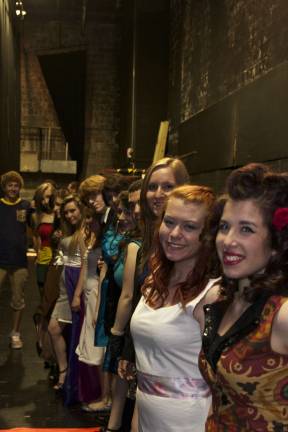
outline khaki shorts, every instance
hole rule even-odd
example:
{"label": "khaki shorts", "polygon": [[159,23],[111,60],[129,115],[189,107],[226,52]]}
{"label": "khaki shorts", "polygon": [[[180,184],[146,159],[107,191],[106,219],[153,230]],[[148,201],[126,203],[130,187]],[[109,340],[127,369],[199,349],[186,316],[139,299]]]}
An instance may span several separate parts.
{"label": "khaki shorts", "polygon": [[8,275],[10,283],[12,293],[10,306],[15,310],[22,310],[25,306],[24,296],[24,292],[28,277],[28,270],[25,268],[12,268],[0,268],[0,287],[2,287]]}

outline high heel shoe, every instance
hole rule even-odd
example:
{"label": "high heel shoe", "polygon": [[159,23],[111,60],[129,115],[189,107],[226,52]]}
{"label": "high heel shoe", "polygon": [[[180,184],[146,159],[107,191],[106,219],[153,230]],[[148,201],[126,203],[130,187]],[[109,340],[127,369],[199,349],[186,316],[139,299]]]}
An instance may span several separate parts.
{"label": "high heel shoe", "polygon": [[83,411],[95,413],[103,413],[110,412],[111,410],[111,403],[110,401],[106,402],[100,401],[96,401],[88,404],[83,405],[82,408]]}
{"label": "high heel shoe", "polygon": [[49,380],[54,382],[55,383],[56,383],[59,377],[59,373],[58,366],[56,363],[53,363],[49,365],[50,370],[49,373]]}
{"label": "high heel shoe", "polygon": [[53,387],[54,390],[56,391],[60,391],[62,390],[64,386],[65,380],[67,369],[68,368],[63,369],[65,370],[59,371],[58,378],[59,379],[61,375],[65,374],[63,382],[59,380]]}

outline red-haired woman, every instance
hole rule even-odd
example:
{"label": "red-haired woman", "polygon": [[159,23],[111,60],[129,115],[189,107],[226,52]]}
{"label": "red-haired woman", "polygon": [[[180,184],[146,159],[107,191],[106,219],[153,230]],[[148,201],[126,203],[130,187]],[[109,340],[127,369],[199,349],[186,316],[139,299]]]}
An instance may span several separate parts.
{"label": "red-haired woman", "polygon": [[[125,355],[121,354],[121,347],[124,337],[125,327],[127,334],[130,318],[141,296],[140,289],[148,271],[148,260],[151,254],[153,239],[158,220],[162,213],[167,197],[175,187],[182,185],[189,182],[189,175],[185,166],[182,161],[176,158],[166,157],[149,166],[143,181],[140,194],[140,186],[131,193],[129,198],[134,209],[135,216],[142,228],[143,243],[140,249],[134,244],[129,245],[125,267],[123,284],[114,324],[111,330],[110,346],[111,354],[114,346],[124,358],[120,362],[121,365],[118,372],[122,379],[126,373],[126,368],[135,361],[134,349],[130,335],[126,334],[126,340]],[[125,400],[124,396],[127,392],[127,382],[119,378],[115,387],[115,393],[117,396],[113,401],[111,413],[106,431],[114,430],[118,430],[121,423],[123,409]],[[136,413],[133,422],[136,423]],[[125,423],[129,423],[128,417]]]}
{"label": "red-haired woman", "polygon": [[166,208],[156,241],[155,251],[151,260],[151,273],[146,279],[142,289],[143,295],[131,319],[131,330],[135,345],[138,386],[137,395],[137,403],[139,419],[139,432],[168,431],[200,432],[204,431],[206,419],[210,404],[210,392],[198,369],[198,357],[201,346],[201,338],[199,325],[193,317],[193,310],[212,283],[209,279],[209,259],[211,252],[201,241],[201,235],[214,202],[214,195],[209,187],[185,185],[174,189],[169,196]]}

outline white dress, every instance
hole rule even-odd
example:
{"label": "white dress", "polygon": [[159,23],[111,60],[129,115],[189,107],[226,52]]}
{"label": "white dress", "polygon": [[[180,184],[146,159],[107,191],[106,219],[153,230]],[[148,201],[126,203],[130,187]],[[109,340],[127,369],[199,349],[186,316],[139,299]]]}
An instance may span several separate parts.
{"label": "white dress", "polygon": [[59,265],[64,266],[60,277],[59,284],[59,295],[53,310],[51,317],[62,323],[67,324],[72,324],[72,317],[71,308],[68,297],[65,280],[65,266],[70,267],[81,268],[81,255],[79,246],[73,254],[70,253],[69,248],[72,236],[68,236],[61,239],[58,254],[53,265]]}
{"label": "white dress", "polygon": [[101,248],[100,247],[89,250],[87,257],[87,276],[84,287],[83,293],[84,297],[85,313],[80,335],[79,343],[76,349],[76,353],[80,361],[90,365],[95,365],[97,366],[102,364],[104,353],[104,348],[102,347],[94,346],[95,330],[93,323],[93,319],[95,316],[96,309],[99,293],[99,277],[97,273],[98,260],[101,255]]}
{"label": "white dress", "polygon": [[201,337],[199,324],[193,317],[194,308],[215,281],[211,280],[201,294],[186,305],[186,310],[179,304],[158,309],[153,309],[147,305],[142,297],[131,319],[131,332],[133,337],[136,354],[136,364],[138,384],[137,395],[137,403],[139,414],[139,432],[203,432],[205,428],[205,423],[211,402],[210,391],[201,374],[198,367],[198,357],[201,347]]}

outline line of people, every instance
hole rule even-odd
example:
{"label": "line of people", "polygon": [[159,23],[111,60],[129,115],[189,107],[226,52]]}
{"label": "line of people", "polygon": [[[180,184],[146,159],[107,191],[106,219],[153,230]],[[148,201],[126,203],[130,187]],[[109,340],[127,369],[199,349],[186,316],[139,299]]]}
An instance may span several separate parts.
{"label": "line of people", "polygon": [[[144,178],[128,184],[126,179],[116,175],[105,178],[99,175],[92,176],[82,182],[76,195],[66,195],[47,186],[38,188],[35,195],[35,212],[29,217],[37,247],[37,278],[41,302],[34,316],[37,333],[37,350],[47,361],[57,360],[58,370],[55,391],[61,392],[65,405],[81,403],[83,409],[108,422],[103,431],[151,432],[156,431],[213,432],[288,431],[288,288],[288,174],[275,172],[263,164],[251,164],[235,170],[227,177],[225,193],[218,198],[208,186],[190,184],[187,170],[179,159],[167,157],[153,164],[147,171]],[[0,214],[15,208],[19,223],[25,224],[24,212],[30,208],[19,199],[20,182],[4,175],[1,179],[4,195],[0,203]],[[14,324],[24,306],[23,290],[16,307],[17,291],[14,283],[12,302]],[[18,325],[13,324],[11,343],[18,338],[18,349],[22,346]],[[18,193],[12,194],[11,182],[18,185]],[[57,199],[62,201],[59,215],[55,206]],[[0,268],[1,263],[1,232],[0,228]]]}

